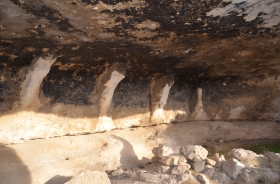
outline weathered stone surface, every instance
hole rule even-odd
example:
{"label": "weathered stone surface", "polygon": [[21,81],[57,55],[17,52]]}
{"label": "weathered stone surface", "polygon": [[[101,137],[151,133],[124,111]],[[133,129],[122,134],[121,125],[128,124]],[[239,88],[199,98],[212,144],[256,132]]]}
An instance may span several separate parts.
{"label": "weathered stone surface", "polygon": [[216,163],[217,162],[209,158],[207,158],[205,159],[206,163],[207,164],[208,164],[212,166],[214,166]]}
{"label": "weathered stone surface", "polygon": [[185,172],[186,171],[190,169],[192,167],[188,164],[186,165],[180,165],[176,166],[171,170],[171,174],[174,175],[184,174]]}
{"label": "weathered stone surface", "polygon": [[155,167],[155,172],[163,174],[170,174],[172,169],[172,167],[168,166],[160,165]]}
{"label": "weathered stone surface", "polygon": [[215,172],[214,173],[212,177],[213,180],[218,182],[219,183],[226,183],[230,184],[231,182],[231,178],[229,176],[228,177],[226,173],[217,171]]}
{"label": "weathered stone surface", "polygon": [[105,172],[95,171],[85,170],[87,171],[85,171],[74,177],[69,181],[65,184],[90,184],[94,183],[99,184],[111,184],[111,183],[106,173]]}
{"label": "weathered stone surface", "polygon": [[[174,141],[178,145],[186,145],[186,141],[190,140],[196,144],[200,143],[205,144],[207,140],[208,134],[203,133],[210,129],[213,125],[221,127],[212,133],[214,138],[226,137],[232,140],[237,138],[246,139],[254,139],[258,137],[266,138],[279,136],[279,124],[267,122],[265,127],[263,127],[263,122],[223,122],[210,121],[200,122],[178,123],[149,127],[140,127],[123,130],[117,130],[96,134],[92,134],[77,136],[71,136],[59,137],[52,139],[41,139],[29,141],[19,144],[8,145],[0,147],[0,174],[1,182],[6,183],[22,183],[21,180],[25,183],[45,183],[53,177],[57,175],[64,176],[75,176],[86,167],[95,170],[116,170],[118,166],[123,169],[132,168],[136,166],[142,166],[148,162],[153,156],[151,150],[158,145],[158,141]],[[248,135],[249,131],[257,132],[257,135],[252,134]],[[192,130],[196,136],[187,133]],[[47,163],[48,167],[41,167]],[[7,167],[11,172],[7,174]]]}
{"label": "weathered stone surface", "polygon": [[205,175],[201,174],[200,175],[199,173],[198,178],[203,184],[211,184],[209,180]]}
{"label": "weathered stone surface", "polygon": [[181,174],[177,175],[176,178],[179,183],[183,183],[187,181],[188,181],[189,178],[193,176],[192,175],[191,171]]}
{"label": "weathered stone surface", "polygon": [[194,162],[192,165],[193,169],[197,172],[199,172],[203,171],[205,165],[205,161],[196,161],[198,162]]}
{"label": "weathered stone surface", "polygon": [[173,146],[161,144],[159,144],[159,147],[154,149],[153,148],[153,153],[154,153],[156,157],[165,157],[173,155],[177,155],[180,154],[180,147],[178,146]]}
{"label": "weathered stone surface", "polygon": [[202,173],[207,176],[207,177],[212,178],[213,175],[215,170],[214,169],[212,166],[207,165],[206,164]]}
{"label": "weathered stone surface", "polygon": [[240,173],[240,177],[244,180],[242,181],[249,184],[259,183],[257,182],[270,183],[279,183],[280,179],[280,172],[278,171],[274,171],[270,169],[266,168],[245,168],[247,169],[243,169]]}
{"label": "weathered stone surface", "polygon": [[[94,1],[85,0],[77,1],[59,0],[43,1],[1,0],[0,40],[0,104],[0,141],[5,144],[20,143],[27,140],[93,133],[137,126],[147,126],[161,123],[182,122],[197,120],[279,120],[279,50],[280,46],[279,13],[279,2],[274,0],[245,0],[241,2],[234,0],[195,1],[183,0],[179,2],[173,0],[157,1],[111,1],[106,0]],[[55,54],[56,62],[46,68],[47,74],[30,77],[32,73],[43,74],[34,67],[32,59]],[[116,63],[124,63],[125,74],[119,71],[112,71],[113,75],[107,76],[103,82],[99,83],[100,77],[105,71]],[[222,135],[216,140],[225,140]]]}
{"label": "weathered stone surface", "polygon": [[153,183],[157,183],[159,181],[159,177],[156,175],[144,172],[145,171],[137,171],[136,173],[141,181]]}
{"label": "weathered stone surface", "polygon": [[110,174],[113,176],[119,176],[123,174],[125,172],[121,169],[118,169],[114,171]]}
{"label": "weathered stone surface", "polygon": [[188,145],[186,146],[182,146],[181,148],[181,152],[185,155],[187,159],[193,160],[194,159],[205,160],[208,154],[208,151],[206,149],[199,145]]}
{"label": "weathered stone surface", "polygon": [[265,155],[264,156],[269,160],[269,164],[271,168],[275,170],[280,171],[280,155],[279,153],[267,152],[263,154]]}
{"label": "weathered stone surface", "polygon": [[228,153],[228,157],[230,157],[234,158],[243,164],[247,166],[262,167],[268,167],[269,163],[268,164],[268,159],[264,156],[263,155],[259,155],[253,152],[253,151],[241,149],[233,149]]}
{"label": "weathered stone surface", "polygon": [[181,155],[171,155],[173,156],[164,157],[158,160],[161,163],[167,166],[183,165],[187,165],[187,161],[185,157]]}
{"label": "weathered stone surface", "polygon": [[224,165],[223,163],[222,167],[224,170],[231,178],[236,179],[240,171],[245,168],[245,165],[244,165],[235,159],[233,158],[231,158],[224,162]]}
{"label": "weathered stone surface", "polygon": [[219,153],[214,153],[214,155],[210,158],[217,162],[221,160],[219,160],[220,156]]}

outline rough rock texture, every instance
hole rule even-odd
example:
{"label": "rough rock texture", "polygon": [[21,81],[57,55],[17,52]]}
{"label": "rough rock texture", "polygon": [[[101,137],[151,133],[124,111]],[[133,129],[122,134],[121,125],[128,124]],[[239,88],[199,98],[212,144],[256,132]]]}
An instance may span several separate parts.
{"label": "rough rock texture", "polygon": [[119,1],[105,0],[96,1],[44,0],[38,1],[24,0],[2,0],[0,6],[0,140],[3,144],[20,143],[32,139],[93,133],[139,126],[148,126],[157,124],[198,120],[226,120],[280,121],[279,91],[280,87],[279,68],[280,47],[279,2],[274,0],[260,1],[216,0],[212,1],[196,0],[166,1],[152,0]]}
{"label": "rough rock texture", "polygon": [[[10,184],[19,183],[30,183],[34,184],[41,183],[45,183],[50,180],[59,180],[68,181],[70,176],[75,176],[85,170],[115,170],[118,168],[126,169],[141,165],[143,166],[148,162],[152,162],[153,152],[151,151],[160,144],[164,144],[176,146],[181,145],[196,144],[205,144],[209,138],[218,139],[222,137],[226,137],[230,140],[243,139],[247,140],[252,139],[257,139],[272,138],[279,139],[279,132],[280,124],[272,122],[267,122],[265,127],[259,130],[259,126],[263,126],[263,122],[196,122],[173,124],[167,124],[150,127],[141,127],[122,130],[116,130],[104,133],[75,136],[66,136],[48,139],[43,139],[31,140],[21,144],[5,145],[1,145],[0,150],[0,174],[1,182]],[[248,134],[248,132],[256,132],[253,134]],[[220,128],[214,129],[210,127],[219,127]]]}
{"label": "rough rock texture", "polygon": [[93,171],[87,170],[83,172],[74,177],[69,181],[64,184],[94,184],[92,183],[101,184],[111,184],[111,183],[106,173],[105,172],[95,171]]}
{"label": "rough rock texture", "polygon": [[232,158],[230,159],[229,159],[223,163],[222,167],[223,169],[231,178],[236,179],[240,171],[244,168],[246,167],[241,163],[236,160],[237,159]]}

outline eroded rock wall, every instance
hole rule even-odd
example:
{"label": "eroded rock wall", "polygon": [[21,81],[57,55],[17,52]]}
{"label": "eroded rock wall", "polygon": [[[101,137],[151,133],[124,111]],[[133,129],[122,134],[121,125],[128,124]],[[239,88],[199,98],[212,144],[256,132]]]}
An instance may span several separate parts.
{"label": "eroded rock wall", "polygon": [[196,79],[180,78],[175,74],[171,75],[152,75],[148,77],[138,76],[130,77],[126,75],[127,65],[117,62],[111,65],[86,67],[86,65],[63,65],[55,62],[55,56],[35,58],[30,65],[16,69],[7,67],[3,67],[1,71],[1,126],[0,141],[6,144],[22,142],[29,139],[46,138],[68,135],[74,135],[108,131],[117,128],[126,128],[136,126],[149,126],[163,123],[182,122],[201,120],[254,120],[279,121],[279,89],[280,77],[272,77],[261,80],[257,78],[248,80],[241,78],[228,76],[224,78],[207,78],[201,77]]}

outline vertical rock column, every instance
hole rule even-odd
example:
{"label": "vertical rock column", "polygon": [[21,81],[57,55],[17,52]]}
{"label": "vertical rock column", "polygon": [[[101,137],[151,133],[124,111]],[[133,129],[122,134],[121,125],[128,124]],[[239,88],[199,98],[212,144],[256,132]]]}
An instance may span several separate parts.
{"label": "vertical rock column", "polygon": [[111,105],[114,92],[118,84],[121,80],[125,78],[125,74],[126,70],[124,65],[120,63],[115,63],[110,67],[105,70],[105,72],[98,77],[96,93],[96,96],[100,99],[98,100],[99,104],[99,115],[98,122],[96,127],[96,131],[99,132],[112,130],[115,126],[113,121],[108,111]]}
{"label": "vertical rock column", "polygon": [[169,94],[169,92],[174,83],[174,77],[171,75],[167,76],[163,76],[157,79],[152,80],[150,84],[151,102],[151,124],[170,123],[170,122],[173,118],[168,115],[168,113],[165,113],[163,108],[166,105]]}
{"label": "vertical rock column", "polygon": [[206,112],[204,111],[204,107],[202,102],[203,100],[202,98],[203,94],[203,90],[202,88],[198,88],[197,91],[197,103],[195,107],[195,111],[193,112],[191,116],[191,120],[208,120],[209,118],[207,116]]}
{"label": "vertical rock column", "polygon": [[22,109],[36,109],[40,105],[38,96],[39,94],[39,89],[42,82],[44,78],[49,72],[52,65],[56,60],[58,58],[53,58],[53,56],[51,56],[44,58],[40,57],[34,61],[34,64],[30,66],[30,70],[25,79],[22,85],[21,96],[21,105]]}

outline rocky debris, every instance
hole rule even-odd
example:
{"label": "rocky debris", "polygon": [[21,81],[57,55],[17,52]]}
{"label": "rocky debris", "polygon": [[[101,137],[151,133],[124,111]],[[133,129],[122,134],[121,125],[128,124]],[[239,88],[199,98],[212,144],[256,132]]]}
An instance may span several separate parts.
{"label": "rocky debris", "polygon": [[210,184],[210,182],[206,176],[202,174],[201,173],[198,177],[199,180],[204,184]]}
{"label": "rocky debris", "polygon": [[183,165],[187,165],[187,161],[185,157],[182,155],[171,155],[173,156],[164,157],[159,159],[158,161],[163,164],[167,166]]}
{"label": "rocky debris", "polygon": [[119,176],[123,174],[125,172],[121,169],[118,169],[112,172],[112,176]]}
{"label": "rocky debris", "polygon": [[[129,170],[124,170],[118,169],[109,173],[109,177],[113,184],[135,184],[146,183],[181,184],[229,184],[238,183],[242,184],[269,183],[280,183],[280,173],[278,169],[279,165],[279,154],[277,153],[268,152],[263,155],[259,155],[251,151],[240,149],[234,149],[230,151],[225,159],[225,155],[214,154],[211,158],[207,158],[208,152],[203,146],[193,145],[182,146],[181,148],[169,146],[161,145],[159,147],[154,149],[153,152],[155,155],[152,162],[147,163],[143,168],[136,167]],[[261,165],[256,165],[257,161],[260,161]],[[117,176],[122,176],[124,180],[122,180]],[[181,152],[177,153],[178,148]],[[126,175],[123,173],[129,173]]]}
{"label": "rocky debris", "polygon": [[226,160],[225,162],[222,166],[223,169],[231,178],[236,179],[240,171],[241,170],[246,167],[244,166],[246,165],[244,165],[235,159],[233,158]]}
{"label": "rocky debris", "polygon": [[170,146],[161,144],[160,143],[158,148],[154,148],[153,151],[154,155],[157,157],[165,157],[173,155],[177,155],[180,154],[180,147],[176,146]]}
{"label": "rocky debris", "polygon": [[157,175],[151,174],[140,170],[136,172],[137,175],[141,181],[153,183],[157,183],[159,179]]}
{"label": "rocky debris", "polygon": [[253,151],[241,149],[233,149],[228,153],[228,157],[231,158],[231,157],[237,160],[243,164],[247,166],[262,167],[268,167],[269,163],[268,158],[262,155],[259,155],[253,152]]}
{"label": "rocky debris", "polygon": [[207,158],[205,159],[206,163],[207,164],[213,166],[215,166],[216,163],[217,162],[209,158]]}
{"label": "rocky debris", "polygon": [[230,183],[231,179],[228,175],[227,177],[227,174],[223,172],[220,172],[216,170],[213,175],[212,178],[213,180],[219,183],[223,183],[227,182]]}
{"label": "rocky debris", "polygon": [[172,169],[173,168],[169,166],[159,165],[155,167],[155,172],[165,174],[170,174]]}
{"label": "rocky debris", "polygon": [[196,162],[195,162],[192,164],[193,168],[196,172],[200,172],[204,170],[205,162],[206,161],[198,161]]}
{"label": "rocky debris", "polygon": [[111,184],[111,182],[106,173],[105,172],[97,171],[96,171],[87,170],[83,172],[74,177],[69,181],[65,184],[94,184],[92,183],[101,184]]}
{"label": "rocky debris", "polygon": [[192,167],[188,164],[186,165],[180,165],[176,166],[171,170],[171,174],[174,175],[184,174],[185,172],[186,171],[190,169]]}
{"label": "rocky debris", "polygon": [[206,149],[199,145],[188,145],[186,146],[182,146],[181,149],[181,153],[182,151],[183,155],[185,155],[187,159],[193,160],[194,159],[205,160],[208,154],[208,151]]}
{"label": "rocky debris", "polygon": [[212,166],[208,165],[206,165],[202,173],[210,178],[212,178],[213,175],[215,170]]}
{"label": "rocky debris", "polygon": [[279,153],[267,152],[263,155],[268,159],[270,167],[274,170],[280,171],[280,155]]}

